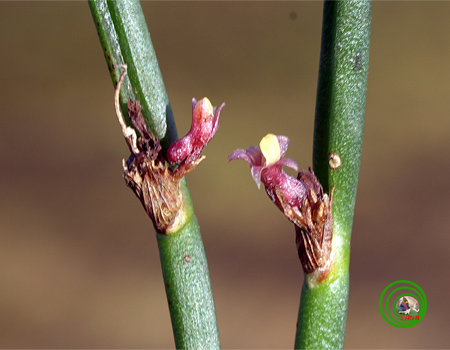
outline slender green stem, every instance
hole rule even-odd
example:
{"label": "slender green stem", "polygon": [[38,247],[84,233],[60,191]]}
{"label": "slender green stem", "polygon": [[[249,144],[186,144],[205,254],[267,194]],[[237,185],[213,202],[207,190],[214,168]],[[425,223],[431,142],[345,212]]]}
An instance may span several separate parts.
{"label": "slender green stem", "polygon": [[[168,146],[177,139],[177,135],[170,105],[141,6],[138,0],[122,0],[118,1],[94,0],[89,3],[114,86],[117,84],[121,71],[113,68],[118,65],[127,64],[128,76],[121,89],[120,99],[123,112],[127,116],[127,99],[139,100],[142,107],[142,113],[150,130],[160,139],[163,149],[167,150]],[[180,215],[183,217],[183,224],[178,227],[176,231],[169,234],[156,233],[163,275],[172,323],[176,348],[184,348],[199,349],[220,349],[217,323],[207,261],[199,228],[185,180],[183,178],[181,185],[183,196],[183,203]]]}
{"label": "slender green stem", "polygon": [[208,265],[197,220],[193,213],[193,209],[186,185],[183,188],[185,203],[185,214],[190,218],[185,225],[177,232],[168,235],[158,233],[157,238],[165,286],[175,340],[177,349],[220,349],[220,344],[213,295],[209,276]]}
{"label": "slender green stem", "polygon": [[121,72],[113,67],[118,65],[127,64],[127,77],[121,91],[121,99],[124,115],[127,115],[127,106],[128,98],[139,100],[142,107],[142,112],[147,124],[154,134],[161,142],[166,150],[170,144],[178,138],[170,104],[146,22],[140,3],[136,0],[113,1],[99,0],[89,1],[90,7],[114,86],[117,84]]}
{"label": "slender green stem", "polygon": [[350,240],[361,156],[366,99],[371,21],[371,0],[343,0],[341,1],[325,1],[324,7],[321,52],[316,108],[313,160],[313,168],[320,182],[329,194],[335,185],[333,200],[333,222],[332,264],[329,276],[323,282],[311,281],[307,275],[302,290],[295,344],[295,348],[319,349],[330,349],[343,348],[348,303]]}

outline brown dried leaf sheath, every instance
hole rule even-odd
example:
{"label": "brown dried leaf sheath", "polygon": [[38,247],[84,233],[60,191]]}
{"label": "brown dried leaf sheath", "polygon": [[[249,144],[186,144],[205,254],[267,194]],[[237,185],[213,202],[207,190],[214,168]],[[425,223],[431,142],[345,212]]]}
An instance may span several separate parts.
{"label": "brown dried leaf sheath", "polygon": [[288,204],[281,191],[277,191],[278,198],[284,210],[284,214],[296,225],[296,242],[299,256],[303,269],[305,273],[312,273],[318,268],[327,269],[331,252],[331,246],[333,231],[332,208],[332,194],[331,198],[326,194],[312,171],[301,170],[297,178],[301,182],[306,186],[308,193],[301,207],[293,207]]}
{"label": "brown dried leaf sheath", "polygon": [[136,143],[139,153],[135,154],[132,153],[127,162],[123,161],[124,176],[127,186],[131,188],[136,195],[140,200],[145,210],[152,220],[157,230],[163,233],[173,224],[181,206],[182,200],[182,196],[180,186],[180,181],[181,177],[175,177],[171,169],[161,153],[161,147],[159,142],[153,134],[147,130],[145,122],[141,113],[141,107],[138,101],[129,100],[128,105],[128,110],[129,116],[133,124],[142,136],[138,138]]}

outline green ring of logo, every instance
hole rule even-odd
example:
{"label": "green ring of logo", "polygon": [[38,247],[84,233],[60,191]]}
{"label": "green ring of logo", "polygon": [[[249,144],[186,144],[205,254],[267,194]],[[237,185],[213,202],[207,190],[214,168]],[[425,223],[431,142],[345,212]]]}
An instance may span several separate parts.
{"label": "green ring of logo", "polygon": [[[425,294],[421,287],[415,283],[407,280],[399,280],[388,285],[381,294],[379,301],[379,306],[381,315],[386,321],[386,322],[395,327],[402,328],[406,328],[414,326],[422,320],[427,310],[427,299]],[[396,306],[400,299],[409,296],[415,298],[420,306],[419,310],[415,316],[403,316],[396,310]],[[393,286],[398,287],[389,292],[385,300],[385,296]],[[388,311],[392,309],[392,312]],[[383,303],[384,298],[385,302]]]}

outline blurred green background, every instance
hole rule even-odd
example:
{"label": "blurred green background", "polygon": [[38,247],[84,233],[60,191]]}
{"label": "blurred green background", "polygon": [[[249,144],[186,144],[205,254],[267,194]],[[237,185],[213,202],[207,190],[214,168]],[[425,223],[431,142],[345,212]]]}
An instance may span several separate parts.
{"label": "blurred green background", "polygon": [[[170,348],[174,346],[153,226],[138,201],[122,180],[121,160],[129,155],[114,113],[113,88],[87,2],[0,2],[1,48],[0,117],[0,348]],[[226,163],[230,151],[256,144],[268,132],[289,136],[292,142],[286,156],[294,158],[302,168],[310,167],[323,3],[302,2],[144,2],[143,6],[174,113],[180,137],[188,131],[191,119],[191,98],[208,96],[214,105],[226,102],[218,133],[204,152],[208,158],[187,178],[200,224],[210,267],[223,348],[293,348],[303,273],[296,253],[294,228],[268,199],[263,190],[258,191],[245,162]],[[345,348],[450,348],[448,297],[450,261],[450,156],[450,21],[450,2],[378,2],[373,3],[372,37],[365,135],[352,241],[350,300]],[[405,278],[421,285],[428,298],[428,311],[422,322],[410,329],[393,328],[381,318],[377,300],[388,283]]]}

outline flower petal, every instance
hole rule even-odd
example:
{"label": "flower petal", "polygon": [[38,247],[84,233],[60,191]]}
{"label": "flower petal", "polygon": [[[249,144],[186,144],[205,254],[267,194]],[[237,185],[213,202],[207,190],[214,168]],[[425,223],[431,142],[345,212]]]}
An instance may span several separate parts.
{"label": "flower petal", "polygon": [[280,149],[280,154],[282,159],[283,158],[288,148],[290,142],[289,138],[285,136],[279,135],[277,137]]}
{"label": "flower petal", "polygon": [[228,157],[228,162],[232,161],[230,160],[241,159],[245,161],[251,166],[253,166],[253,160],[247,152],[246,150],[242,149],[235,149]]}
{"label": "flower petal", "polygon": [[252,167],[251,168],[251,173],[253,178],[257,185],[258,189],[260,189],[261,183],[261,174],[264,167],[260,166],[254,166]]}
{"label": "flower petal", "polygon": [[232,152],[228,157],[228,162],[235,159],[241,159],[245,161],[251,166],[262,166],[262,160],[263,156],[258,146],[252,146],[244,150],[242,149],[238,149]]}
{"label": "flower petal", "polygon": [[213,137],[215,135],[217,131],[219,126],[219,122],[220,114],[222,110],[225,106],[225,103],[223,103],[217,108],[218,107],[214,107],[213,112],[214,116],[213,123],[213,129],[212,133]]}
{"label": "flower petal", "polygon": [[261,166],[263,165],[263,155],[259,147],[257,146],[251,146],[247,148],[246,151],[251,158],[253,162],[254,165]]}
{"label": "flower petal", "polygon": [[298,166],[296,162],[291,158],[283,158],[275,164],[279,165],[283,165],[293,169],[296,171],[298,171]]}
{"label": "flower petal", "polygon": [[194,96],[192,99],[192,113],[193,115],[194,111],[196,104],[197,106],[198,100],[194,99],[196,98]]}

